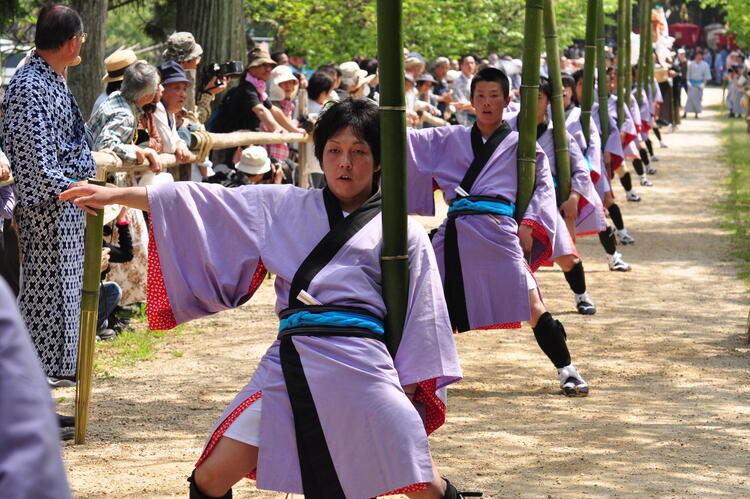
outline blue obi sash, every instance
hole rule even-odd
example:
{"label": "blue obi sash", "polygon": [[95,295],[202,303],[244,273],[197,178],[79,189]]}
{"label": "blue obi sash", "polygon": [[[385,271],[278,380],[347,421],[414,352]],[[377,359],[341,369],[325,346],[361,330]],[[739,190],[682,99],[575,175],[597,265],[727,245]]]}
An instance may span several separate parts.
{"label": "blue obi sash", "polygon": [[384,336],[384,324],[381,319],[362,309],[354,307],[316,305],[283,310],[281,316],[279,327],[279,338],[289,335],[334,336],[359,336],[374,337],[382,340]]}
{"label": "blue obi sash", "polygon": [[703,80],[698,80],[691,79],[687,80],[689,81],[691,85],[696,86],[701,85],[703,82]]}
{"label": "blue obi sash", "polygon": [[501,198],[497,198],[480,196],[470,196],[468,197],[460,197],[454,200],[448,210],[448,215],[451,217],[476,214],[495,214],[505,216],[514,216],[515,204]]}

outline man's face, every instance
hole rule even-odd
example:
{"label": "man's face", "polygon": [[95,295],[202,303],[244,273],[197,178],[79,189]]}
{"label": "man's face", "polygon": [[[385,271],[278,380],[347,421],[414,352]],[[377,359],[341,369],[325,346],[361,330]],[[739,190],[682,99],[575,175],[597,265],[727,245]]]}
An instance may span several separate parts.
{"label": "man's face", "polygon": [[537,124],[541,123],[545,120],[547,111],[547,107],[549,103],[549,100],[544,92],[539,91],[538,103]]}
{"label": "man's face", "polygon": [[570,106],[572,102],[573,88],[569,86],[564,86],[563,91],[564,106],[566,109]]}
{"label": "man's face", "polygon": [[283,53],[281,55],[280,53],[278,64],[281,65],[288,65],[289,61],[287,54]]}
{"label": "man's face", "polygon": [[576,97],[579,103],[583,101],[582,97],[583,93],[583,79],[579,79],[576,83],[575,87],[575,91]]}
{"label": "man's face", "polygon": [[498,124],[502,121],[503,111],[509,102],[509,98],[504,95],[503,88],[499,82],[489,81],[480,81],[476,85],[473,93],[471,97],[471,104],[475,107],[477,122],[480,124]]}
{"label": "man's face", "polygon": [[700,63],[703,59],[703,57],[701,53],[696,53],[695,57],[695,61],[698,63]]}
{"label": "man's face", "polygon": [[164,90],[162,94],[162,101],[168,113],[172,113],[173,114],[179,111],[184,105],[187,99],[187,83],[183,82],[175,82],[164,85]]}
{"label": "man's face", "polygon": [[461,70],[465,77],[469,77],[473,75],[475,71],[476,67],[476,62],[472,56],[465,57],[461,65]]}
{"label": "man's face", "polygon": [[442,64],[436,67],[435,68],[435,74],[438,80],[440,80],[444,79],[447,73],[448,69],[448,64]]}
{"label": "man's face", "polygon": [[201,56],[200,56],[195,57],[195,58],[181,62],[180,64],[184,70],[193,70],[197,68],[201,60]]}
{"label": "man's face", "polygon": [[431,90],[433,86],[432,82],[428,81],[424,81],[424,82],[419,83],[418,88],[419,93],[422,94],[428,94]]}

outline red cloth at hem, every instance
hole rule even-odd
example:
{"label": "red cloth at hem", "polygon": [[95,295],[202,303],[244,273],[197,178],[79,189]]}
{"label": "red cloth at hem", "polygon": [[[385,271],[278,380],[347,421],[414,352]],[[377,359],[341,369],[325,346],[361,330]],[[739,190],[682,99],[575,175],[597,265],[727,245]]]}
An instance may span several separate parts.
{"label": "red cloth at hem", "polygon": [[553,249],[549,238],[543,226],[537,222],[529,219],[523,219],[520,224],[532,227],[532,237],[541,243],[545,248],[544,252],[533,262],[531,262],[530,268],[532,273],[545,261],[549,260],[550,256],[552,255]]}
{"label": "red cloth at hem", "polygon": [[476,330],[484,330],[505,329],[516,329],[521,327],[521,322],[510,322],[508,323],[497,324],[473,328]]}

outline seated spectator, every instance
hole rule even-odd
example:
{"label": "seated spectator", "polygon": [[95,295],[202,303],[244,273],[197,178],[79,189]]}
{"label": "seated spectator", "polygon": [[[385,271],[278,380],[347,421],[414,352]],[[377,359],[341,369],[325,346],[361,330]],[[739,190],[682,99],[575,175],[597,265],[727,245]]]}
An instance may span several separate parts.
{"label": "seated spectator", "polygon": [[[244,130],[258,131],[262,122],[269,131],[280,134],[286,130],[295,133],[305,133],[305,131],[296,127],[284,114],[279,108],[272,105],[266,90],[266,84],[276,64],[265,51],[258,49],[251,53],[251,59],[240,79],[240,84],[229,91],[223,100],[212,123],[212,131],[222,133]],[[216,162],[220,162],[226,165],[232,165],[236,150],[234,148],[215,152]]]}
{"label": "seated spectator", "polygon": [[[188,32],[176,32],[169,36],[166,43],[166,48],[162,56],[164,62],[175,61],[185,70],[189,81],[187,88],[187,94],[192,96],[195,78],[195,72],[201,60],[202,48],[195,40],[192,34]],[[196,97],[194,103],[191,102],[187,114],[190,119],[198,123],[205,123],[213,113],[211,107],[216,95],[227,89],[228,79],[224,80],[221,85],[217,85],[217,80],[215,75],[204,86]]]}
{"label": "seated spectator", "polygon": [[435,78],[436,82],[433,86],[433,94],[436,96],[438,104],[437,106],[442,116],[451,101],[452,97],[448,87],[447,74],[449,70],[450,62],[448,58],[444,57],[437,57],[433,63],[432,73]]}
{"label": "seated spectator", "polygon": [[154,116],[157,104],[161,101],[163,87],[159,85],[153,101],[143,107],[142,112],[139,118],[136,135],[136,145],[145,148],[150,148],[159,153],[163,153],[163,145],[161,136],[157,128]]}
{"label": "seated spectator", "polygon": [[404,62],[404,68],[406,73],[410,75],[415,79],[424,72],[425,68],[425,64],[423,60],[418,57],[414,56],[409,56]]}
{"label": "seated spectator", "polygon": [[115,281],[105,281],[110,271],[110,263],[126,263],[133,260],[133,251],[131,235],[129,229],[128,208],[114,205],[104,209],[105,236],[112,236],[112,229],[109,224],[116,220],[119,247],[105,239],[103,245],[101,271],[102,269],[98,310],[97,333],[97,339],[104,340],[114,338],[122,326],[113,315],[122,295],[122,288]]}
{"label": "seated spectator", "polygon": [[120,90],[125,70],[128,67],[138,61],[136,54],[130,49],[116,50],[111,55],[104,59],[106,73],[101,80],[107,84],[105,90],[97,98],[92,109],[91,115],[98,107],[109,95],[115,91]]}
{"label": "seated spectator", "polygon": [[105,149],[111,151],[123,160],[139,165],[148,160],[151,169],[156,172],[160,171],[160,166],[156,152],[149,148],[142,149],[134,144],[136,137],[136,124],[138,116],[145,105],[153,101],[159,87],[159,77],[156,68],[146,63],[138,62],[128,67],[125,71],[121,89],[112,93],[96,110],[88,122],[88,126],[94,138],[94,150],[100,150]]}

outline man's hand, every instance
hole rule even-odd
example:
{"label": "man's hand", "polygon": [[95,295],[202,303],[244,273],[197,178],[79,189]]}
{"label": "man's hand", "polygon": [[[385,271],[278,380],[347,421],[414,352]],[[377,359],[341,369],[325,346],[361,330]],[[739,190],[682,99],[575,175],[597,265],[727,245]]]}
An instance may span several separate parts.
{"label": "man's hand", "polygon": [[102,250],[101,261],[101,268],[100,268],[102,272],[106,270],[109,265],[110,259],[110,248],[103,248]]}
{"label": "man's hand", "polygon": [[272,164],[273,176],[273,183],[276,184],[281,184],[283,180],[284,176],[284,173],[282,168],[280,165]]}
{"label": "man's hand", "polygon": [[178,141],[175,149],[175,153],[176,159],[180,162],[186,162],[191,158],[191,153],[186,144],[182,140]]}
{"label": "man's hand", "polygon": [[532,247],[533,242],[532,233],[532,228],[527,225],[519,225],[518,230],[518,234],[520,241],[521,246],[525,256],[530,255]]}
{"label": "man's hand", "polygon": [[9,179],[10,177],[10,170],[9,165],[8,165],[4,163],[0,162],[0,181],[4,181]]}
{"label": "man's hand", "polygon": [[578,212],[578,205],[580,200],[580,196],[576,191],[571,191],[569,198],[560,205],[560,208],[564,215],[566,221],[573,221],[577,218]]}
{"label": "man's hand", "polygon": [[216,85],[216,81],[217,77],[214,75],[204,87],[204,91],[212,95],[215,95],[225,90],[226,90],[228,83],[228,79],[224,79],[221,85]]}
{"label": "man's hand", "polygon": [[145,158],[149,163],[150,170],[155,174],[161,173],[161,165],[158,158],[156,151],[150,148],[143,149],[143,154]]}

